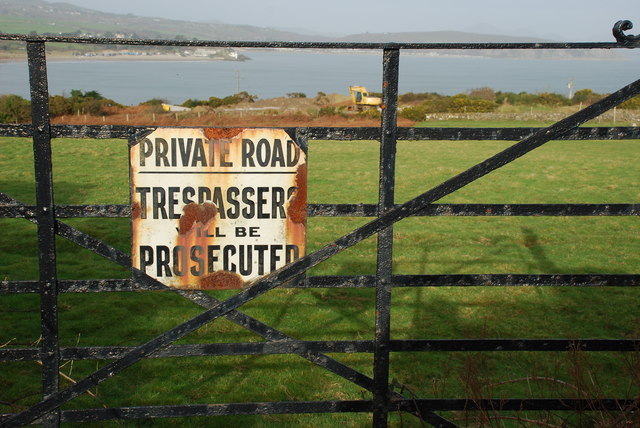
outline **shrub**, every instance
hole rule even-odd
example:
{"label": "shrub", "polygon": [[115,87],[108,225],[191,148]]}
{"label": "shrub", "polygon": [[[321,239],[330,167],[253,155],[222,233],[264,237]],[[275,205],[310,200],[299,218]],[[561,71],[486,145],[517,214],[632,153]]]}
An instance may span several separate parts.
{"label": "shrub", "polygon": [[163,110],[162,104],[168,104],[167,100],[157,98],[153,98],[153,99],[148,100],[141,103],[138,105],[148,107],[149,111],[152,113],[161,113],[165,110]]}
{"label": "shrub", "polygon": [[237,104],[241,102],[254,102],[259,97],[250,94],[245,91],[233,95],[224,97],[225,98],[220,98],[213,96],[206,100],[199,100],[189,99],[184,102],[181,106],[192,108],[199,106],[208,106],[212,108],[220,107],[226,105],[230,105]]}
{"label": "shrub", "polygon": [[317,115],[320,116],[339,116],[345,118],[347,117],[347,115],[343,110],[342,108],[338,109],[334,106],[327,106],[319,109]]}
{"label": "shrub", "polygon": [[76,89],[72,89],[70,97],[66,97],[61,95],[49,96],[50,108],[50,115],[55,116],[70,114],[77,112],[85,113],[93,115],[100,115],[109,114],[105,107],[113,107],[122,108],[123,106],[116,102],[110,99],[104,98],[99,92],[94,90],[85,92]]}
{"label": "shrub", "polygon": [[84,93],[80,90],[75,89],[71,90],[71,98],[82,99],[87,99],[100,100],[104,98],[99,92],[94,90],[85,92]]}
{"label": "shrub", "polygon": [[65,97],[61,95],[49,96],[49,107],[50,115],[54,117],[59,116],[73,114],[73,103],[70,99]]}
{"label": "shrub", "polygon": [[215,108],[226,105],[230,105],[239,103],[241,101],[240,100],[233,96],[229,96],[222,98],[214,97],[210,97],[206,103],[206,105],[211,106],[209,107]]}
{"label": "shrub", "polygon": [[327,107],[323,107],[318,110],[318,116],[330,116],[335,115],[337,114],[337,110],[335,106],[325,106]]}
{"label": "shrub", "polygon": [[200,100],[194,99],[188,99],[182,103],[181,106],[189,108],[192,108],[203,105],[209,105],[209,101]]}
{"label": "shrub", "polygon": [[103,109],[105,104],[102,100],[94,99],[89,99],[83,103],[83,111],[88,114],[96,116],[107,113]]}
{"label": "shrub", "polygon": [[624,109],[640,110],[640,96],[636,96],[636,97],[630,99],[619,105],[619,108]]}
{"label": "shrub", "polygon": [[450,97],[437,97],[423,102],[416,106],[403,108],[399,113],[400,116],[414,121],[419,121],[424,120],[426,114],[433,113],[468,113],[491,112],[497,109],[498,105],[493,101],[475,98],[471,98],[464,94],[460,94]]}
{"label": "shrub", "polygon": [[505,92],[498,91],[496,94],[496,103],[500,104],[521,105],[526,105],[528,106],[536,104],[536,95],[523,92],[517,94],[512,92]]}
{"label": "shrub", "polygon": [[591,104],[601,99],[605,96],[594,92],[590,89],[581,89],[576,92],[571,100],[571,104],[581,104],[579,103]]}
{"label": "shrub", "polygon": [[426,110],[425,105],[420,105],[416,106],[402,108],[399,112],[399,116],[413,121],[421,121],[425,120]]}
{"label": "shrub", "polygon": [[481,99],[473,99],[463,94],[459,94],[451,97],[447,97],[423,103],[425,109],[425,113],[460,113],[483,112],[489,112],[493,111],[497,108],[497,104],[495,102]]}
{"label": "shrub", "polygon": [[251,103],[256,102],[254,101],[258,99],[258,96],[250,94],[246,91],[242,91],[232,96],[239,101],[236,102],[247,102]]}
{"label": "shrub", "polygon": [[31,102],[17,95],[2,95],[0,98],[0,123],[18,123],[31,121]]}
{"label": "shrub", "polygon": [[496,101],[496,93],[492,88],[488,87],[482,87],[480,88],[475,88],[468,91],[468,96],[473,99],[481,99],[491,101]]}
{"label": "shrub", "polygon": [[569,104],[569,100],[565,97],[559,94],[553,93],[541,93],[536,95],[536,104],[539,104],[547,106],[560,106]]}
{"label": "shrub", "polygon": [[294,92],[290,93],[287,93],[287,97],[290,98],[305,98],[307,97],[305,93],[299,92]]}
{"label": "shrub", "polygon": [[410,102],[430,100],[441,98],[444,96],[432,92],[426,93],[417,93],[409,92],[399,96],[398,99],[399,102]]}
{"label": "shrub", "polygon": [[361,118],[370,119],[380,119],[381,117],[381,112],[376,108],[370,108],[363,111],[357,113],[357,116]]}
{"label": "shrub", "polygon": [[160,105],[168,103],[168,101],[164,99],[154,98],[140,103],[140,105],[153,106],[160,106]]}

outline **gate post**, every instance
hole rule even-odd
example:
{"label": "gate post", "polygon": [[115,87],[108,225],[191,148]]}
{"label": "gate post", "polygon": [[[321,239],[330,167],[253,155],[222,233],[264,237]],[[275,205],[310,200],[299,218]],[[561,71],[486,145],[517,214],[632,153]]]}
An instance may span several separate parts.
{"label": "gate post", "polygon": [[[45,43],[40,41],[28,41],[27,46],[32,116],[35,179],[36,183],[37,229],[39,248],[39,264],[41,331],[40,357],[42,364],[42,379],[44,400],[59,389],[59,353],[58,330],[56,249],[55,243],[56,235],[56,223],[54,210],[49,109]],[[43,426],[48,427],[58,427],[60,423],[60,412],[57,410],[43,417]]]}
{"label": "gate post", "polygon": [[[373,427],[387,427],[390,395],[389,388],[389,355],[391,288],[393,232],[393,226],[389,227],[378,233],[377,250],[376,315],[375,326],[374,369],[374,402]],[[384,49],[383,58],[383,72],[382,103],[379,171],[379,192],[378,213],[379,217],[394,206],[395,166],[396,152],[399,49]]]}

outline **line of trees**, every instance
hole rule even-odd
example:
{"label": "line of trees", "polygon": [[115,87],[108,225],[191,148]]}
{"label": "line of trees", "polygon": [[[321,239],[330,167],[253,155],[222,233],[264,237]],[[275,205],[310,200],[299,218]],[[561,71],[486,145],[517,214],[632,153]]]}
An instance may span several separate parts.
{"label": "line of trees", "polygon": [[120,104],[110,99],[104,98],[99,92],[94,90],[85,92],[75,89],[71,91],[69,98],[62,95],[49,96],[49,107],[51,116],[59,116],[73,114],[88,114],[97,116],[110,114],[112,111],[125,107]]}
{"label": "line of trees", "polygon": [[[547,92],[534,94],[523,92],[518,93],[497,91],[486,87],[471,90],[466,93],[452,96],[445,96],[435,93],[407,93],[399,96],[399,102],[411,103],[415,105],[403,109],[399,114],[403,117],[416,121],[424,120],[425,115],[435,113],[466,113],[489,112],[495,111],[502,105],[525,106],[534,106],[557,107],[575,105],[589,105],[605,97],[605,94],[598,94],[589,89],[583,89],[576,92],[571,99],[560,94]],[[621,104],[618,108],[625,109],[640,109],[640,97],[636,97]]]}
{"label": "line of trees", "polygon": [[212,96],[207,100],[188,99],[181,105],[184,107],[193,108],[199,106],[205,106],[213,108],[221,107],[221,106],[237,104],[241,102],[254,102],[259,97],[252,95],[245,91],[242,92],[229,96],[222,98]]}
{"label": "line of trees", "polygon": [[[97,116],[111,114],[124,106],[104,97],[99,92],[94,90],[85,92],[75,89],[71,91],[70,96],[56,95],[49,97],[49,107],[50,115],[54,117],[59,116],[75,114],[88,114]],[[21,123],[31,121],[31,102],[17,95],[0,95],[0,123]]]}
{"label": "line of trees", "polygon": [[[405,93],[398,97],[399,103],[411,105],[401,109],[398,115],[416,121],[424,120],[425,115],[435,113],[473,113],[494,111],[503,105],[559,107],[573,105],[589,105],[601,99],[606,95],[596,93],[589,89],[578,90],[571,99],[557,93],[541,93],[533,94],[525,92],[520,93],[496,91],[490,88],[478,88],[461,95],[445,96],[433,92],[423,93]],[[87,114],[96,116],[112,114],[125,107],[120,104],[104,97],[97,91],[84,91],[73,89],[69,96],[61,95],[49,96],[50,115],[54,117],[75,114]],[[31,107],[29,101],[17,95],[0,95],[0,123],[22,123],[31,121]],[[254,102],[258,97],[245,91],[222,98],[212,97],[206,100],[188,99],[181,106],[192,108],[202,106],[213,108],[245,102]],[[621,104],[618,108],[640,110],[640,95]],[[165,103],[164,100],[154,99],[139,104],[156,107],[161,111],[160,104]],[[289,93],[289,98],[300,98],[307,95],[300,93]]]}
{"label": "line of trees", "polygon": [[0,98],[0,123],[22,123],[31,121],[31,103],[20,96],[14,95],[2,95]]}
{"label": "line of trees", "polygon": [[[115,113],[125,107],[111,99],[105,98],[97,90],[85,91],[73,89],[69,96],[61,95],[49,96],[49,108],[50,116],[54,117],[74,114],[83,115],[103,116]],[[0,95],[0,123],[23,123],[31,121],[31,102],[17,95]],[[207,106],[213,108],[245,102],[254,102],[258,97],[245,91],[223,98],[211,97],[207,100],[200,100],[188,99],[181,105],[191,108],[199,106]],[[168,102],[161,99],[152,99],[139,104],[157,108],[158,112],[162,111],[161,104]]]}

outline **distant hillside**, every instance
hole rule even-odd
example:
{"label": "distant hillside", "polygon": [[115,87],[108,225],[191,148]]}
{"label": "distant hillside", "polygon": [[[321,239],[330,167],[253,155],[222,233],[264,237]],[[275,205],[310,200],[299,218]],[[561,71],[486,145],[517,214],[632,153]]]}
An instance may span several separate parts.
{"label": "distant hillside", "polygon": [[369,33],[350,35],[336,39],[340,41],[361,42],[395,42],[418,43],[424,42],[433,43],[485,43],[508,42],[550,42],[550,40],[530,37],[520,37],[462,32],[456,31],[435,31],[431,32],[413,32],[391,33]]}
{"label": "distant hillside", "polygon": [[135,16],[130,14],[125,15],[105,13],[64,3],[49,3],[42,0],[0,0],[0,32],[24,34],[34,31],[40,34],[68,34],[73,33],[111,37],[148,38],[172,39],[177,38],[215,40],[254,40],[258,41],[269,40],[318,40],[316,36],[306,36],[290,32],[251,26],[192,22]]}
{"label": "distant hillside", "polygon": [[[432,32],[375,33],[368,33],[351,35],[336,39],[337,41],[360,42],[393,42],[416,43],[543,43],[554,42],[552,40],[530,37],[521,37],[461,32],[455,31],[436,31]],[[476,56],[502,58],[538,59],[542,58],[549,59],[622,59],[626,58],[617,52],[599,50],[595,51],[561,50],[440,50],[429,52],[434,55],[461,56]]]}
{"label": "distant hillside", "polygon": [[[390,33],[368,33],[351,35],[339,38],[315,35],[301,34],[290,31],[244,25],[235,25],[212,22],[194,22],[106,13],[62,3],[51,3],[40,0],[0,0],[0,32],[24,34],[32,33],[53,35],[98,36],[113,38],[191,39],[210,40],[265,41],[331,41],[354,42],[450,42],[550,42],[544,39],[458,32],[453,31]],[[479,51],[475,50],[455,51],[448,50],[430,52],[435,55],[453,55],[534,58],[551,58],[566,59],[585,58],[606,59],[623,58],[619,53],[608,51],[585,52],[575,51],[541,51],[527,50]],[[87,46],[79,47],[64,46],[57,49],[66,50],[95,50],[95,47]]]}

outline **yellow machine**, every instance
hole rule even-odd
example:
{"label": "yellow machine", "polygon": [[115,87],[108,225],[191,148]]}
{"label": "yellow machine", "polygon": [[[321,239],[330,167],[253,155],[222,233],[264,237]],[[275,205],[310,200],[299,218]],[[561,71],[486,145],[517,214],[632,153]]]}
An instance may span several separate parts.
{"label": "yellow machine", "polygon": [[379,108],[382,102],[381,98],[377,97],[370,97],[368,93],[366,88],[362,86],[349,86],[352,102],[356,109],[361,111],[366,109]]}

